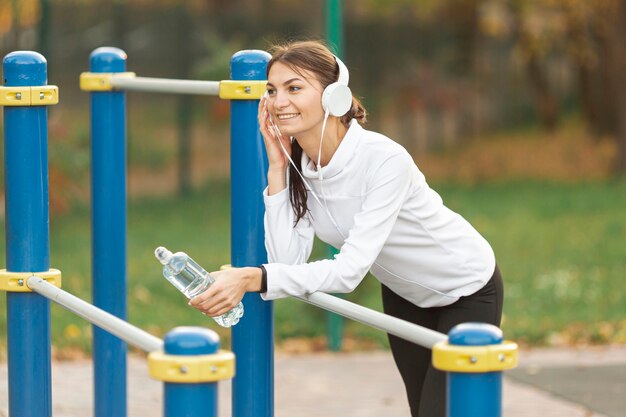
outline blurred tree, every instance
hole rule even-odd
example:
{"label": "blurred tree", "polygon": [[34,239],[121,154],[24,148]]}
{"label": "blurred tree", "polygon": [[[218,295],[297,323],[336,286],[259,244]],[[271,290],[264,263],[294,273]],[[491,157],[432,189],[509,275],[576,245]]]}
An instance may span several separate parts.
{"label": "blurred tree", "polygon": [[[191,140],[190,129],[193,107],[193,96],[185,95],[180,95],[178,98],[177,114],[178,134],[178,191],[181,196],[185,196],[189,194],[191,189]],[[176,59],[178,63],[177,73],[177,77],[181,79],[189,79],[191,76],[192,57],[191,59],[192,38],[191,34],[192,28],[192,21],[185,6],[181,4],[176,7],[175,12],[177,24],[177,55]]]}
{"label": "blurred tree", "polygon": [[547,72],[547,58],[554,50],[555,45],[561,41],[562,14],[552,6],[556,2],[552,0],[515,0],[511,3],[514,34],[517,44],[517,50],[525,65],[530,86],[534,99],[538,118],[542,126],[549,130],[553,130],[557,126],[559,118],[559,108],[558,101],[552,91]]}
{"label": "blurred tree", "polygon": [[598,56],[592,34],[595,20],[592,13],[590,13],[590,3],[580,1],[571,3],[567,15],[567,22],[568,52],[576,69],[581,108],[582,113],[593,133],[601,133],[599,127],[603,112],[599,108],[602,102],[598,98],[594,83],[594,71],[598,66]]}
{"label": "blurred tree", "polygon": [[616,127],[615,99],[608,78],[608,56],[605,50],[608,44],[605,40],[607,23],[606,8],[608,4],[606,1],[598,2],[588,2],[581,0],[560,1],[566,20],[567,34],[566,49],[571,60],[577,71],[578,81],[578,88],[582,113],[588,125],[590,132],[597,137],[614,132]]}
{"label": "blurred tree", "polygon": [[622,175],[626,175],[626,41],[626,0],[605,0],[600,2],[603,9],[603,16],[606,16],[606,24],[603,28],[601,42],[604,46],[603,51],[606,52],[607,84],[611,88],[606,92],[611,94],[615,104],[614,110],[615,129],[614,133],[618,144],[618,157],[616,163],[616,172]]}
{"label": "blurred tree", "polygon": [[50,54],[50,30],[51,0],[39,0],[39,4],[40,14],[39,22],[37,34],[37,47],[38,51],[48,59]]}
{"label": "blurred tree", "polygon": [[19,42],[21,35],[21,27],[22,29],[21,20],[21,4],[20,0],[11,0],[11,21],[8,46],[9,50],[19,50]]}
{"label": "blurred tree", "polygon": [[0,27],[0,35],[5,35],[8,40],[6,44],[8,50],[30,49],[35,47],[35,42],[34,31],[38,23],[40,12],[40,7],[39,0],[4,0],[0,2],[0,22],[10,23],[6,26]]}
{"label": "blurred tree", "polygon": [[625,79],[626,69],[626,2],[622,0],[601,0],[593,2],[582,0],[551,0],[560,6],[566,20],[566,48],[573,63],[578,69],[578,86],[582,112],[591,131],[599,137],[608,134],[614,136],[618,144],[618,155],[615,168],[616,173],[626,174],[626,83]]}
{"label": "blurred tree", "polygon": [[476,61],[480,59],[479,48],[479,43],[480,31],[479,32],[478,8],[481,0],[462,0],[445,4],[440,12],[444,16],[446,16],[447,24],[453,28],[456,54],[455,65],[455,71],[471,75],[480,67]]}
{"label": "blurred tree", "polygon": [[[551,86],[546,71],[551,55],[564,51],[576,69],[581,111],[591,131],[598,135],[611,134],[617,139],[619,152],[615,168],[618,173],[626,174],[626,83],[624,78],[626,68],[626,0],[600,0],[593,2],[582,0],[511,0],[509,5],[513,19],[513,27],[518,49],[525,61],[532,90],[535,96],[538,114],[543,126],[553,128],[558,121],[558,101],[551,91]],[[494,0],[485,3],[500,4]]]}
{"label": "blurred tree", "polygon": [[[397,0],[393,1],[385,0],[367,0],[362,2],[363,13],[384,18],[404,16],[408,15],[413,16],[416,20],[425,22],[433,19],[438,16],[441,9],[455,3],[453,0]],[[459,0],[458,3],[464,2],[467,0]]]}
{"label": "blurred tree", "polygon": [[112,35],[113,46],[124,50],[125,50],[125,38],[127,30],[127,24],[128,16],[127,18],[128,9],[126,5],[127,0],[109,0],[111,4]]}

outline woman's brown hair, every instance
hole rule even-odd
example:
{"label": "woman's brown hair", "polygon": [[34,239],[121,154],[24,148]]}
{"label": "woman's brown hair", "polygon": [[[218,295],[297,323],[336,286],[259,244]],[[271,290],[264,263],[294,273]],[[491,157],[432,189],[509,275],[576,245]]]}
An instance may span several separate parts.
{"label": "woman's brown hair", "polygon": [[[271,67],[277,62],[287,65],[296,72],[301,74],[303,70],[315,75],[324,88],[338,80],[339,68],[334,56],[326,46],[320,41],[299,41],[275,46],[271,49],[272,57],[268,63],[267,70],[268,77]],[[302,179],[294,166],[290,165],[289,185],[290,199],[296,217],[295,224],[308,212],[307,201],[307,191]],[[366,123],[366,111],[358,99],[353,97],[351,109],[339,119],[344,126],[348,127],[352,119],[356,119],[361,124]],[[300,163],[303,151],[297,140],[292,143],[291,157],[296,164]]]}

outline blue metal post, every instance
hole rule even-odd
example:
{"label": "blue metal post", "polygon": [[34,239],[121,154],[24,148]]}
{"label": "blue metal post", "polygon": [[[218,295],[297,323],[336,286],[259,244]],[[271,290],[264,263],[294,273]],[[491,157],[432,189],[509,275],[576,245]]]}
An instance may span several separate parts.
{"label": "blue metal post", "polygon": [[[6,250],[7,272],[41,272],[49,270],[49,246],[47,110],[45,106],[27,107],[4,107],[5,140]],[[9,415],[24,417],[51,417],[50,309],[48,300],[35,293],[7,292],[8,338]],[[31,86],[42,86],[47,84],[46,59],[38,53],[21,51],[8,54],[3,61],[4,85],[8,87]]]}
{"label": "blue metal post", "polygon": [[[92,291],[94,305],[121,318],[126,320],[126,226],[127,222],[126,205],[126,110],[125,93],[121,91],[91,92],[91,118],[92,204],[92,278],[93,282]],[[126,360],[127,346],[123,341],[94,326],[93,348],[94,362],[94,397],[95,417],[126,417]],[[96,73],[124,72],[126,65],[126,53],[120,49],[107,47],[94,50],[90,56],[90,71]]]}
{"label": "blue metal post", "polygon": [[[218,382],[182,383],[164,382],[164,417],[216,417],[218,413]],[[218,353],[220,345],[219,336],[214,331],[200,328],[180,327],[169,332],[164,339],[164,353],[168,355],[206,355]]]}
{"label": "blue metal post", "polygon": [[[264,230],[263,221],[264,209],[262,193],[267,184],[267,171],[268,165],[263,140],[259,130],[257,115],[259,100],[231,100],[231,263],[233,267],[254,266],[267,262],[267,256],[264,244]],[[273,303],[263,301],[258,294],[246,294],[243,301],[245,313],[239,324],[233,327],[233,350],[236,356],[236,365],[237,373],[233,383],[233,417],[272,417],[274,413]],[[265,80],[267,64],[270,58],[268,52],[253,50],[237,52],[231,59],[231,79],[236,80]]]}
{"label": "blue metal post", "polygon": [[[447,417],[500,417],[502,409],[502,371],[478,373],[467,372],[448,372],[447,379]],[[465,323],[455,326],[449,333],[448,343],[452,346],[481,346],[501,344],[503,340],[503,336],[501,330],[495,326],[481,323]],[[470,358],[469,363],[477,362],[478,358]]]}

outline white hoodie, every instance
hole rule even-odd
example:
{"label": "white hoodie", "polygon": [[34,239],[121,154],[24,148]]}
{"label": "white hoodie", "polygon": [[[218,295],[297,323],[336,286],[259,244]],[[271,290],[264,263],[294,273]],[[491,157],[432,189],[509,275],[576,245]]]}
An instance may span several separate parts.
{"label": "white hoodie", "polygon": [[[268,253],[267,276],[267,292],[262,295],[265,300],[308,294],[318,291],[334,293],[351,292],[369,271],[395,293],[421,307],[445,306],[482,288],[494,273],[495,256],[488,242],[463,218],[443,205],[441,197],[432,190],[406,150],[400,145],[380,134],[365,130],[354,119],[328,165],[322,168],[323,181],[319,181],[315,163],[303,153],[301,164],[304,176],[334,219],[340,234],[326,211],[309,193],[307,204],[310,211],[294,226],[295,217],[290,202],[288,188],[272,196],[264,192],[265,212],[265,245]],[[334,258],[307,263],[313,244],[314,236],[340,250]]]}

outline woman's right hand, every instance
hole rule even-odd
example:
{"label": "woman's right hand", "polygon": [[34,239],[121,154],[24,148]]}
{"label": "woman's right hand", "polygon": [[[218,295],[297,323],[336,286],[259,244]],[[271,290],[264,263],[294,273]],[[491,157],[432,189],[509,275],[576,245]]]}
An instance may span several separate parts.
{"label": "woman's right hand", "polygon": [[[259,102],[258,115],[258,119],[261,133],[264,139],[270,170],[280,170],[284,171],[289,163],[286,153],[291,156],[291,141],[290,137],[281,134],[276,127],[275,129],[270,118],[267,102],[268,98],[264,95]],[[281,149],[281,143],[285,150]]]}

